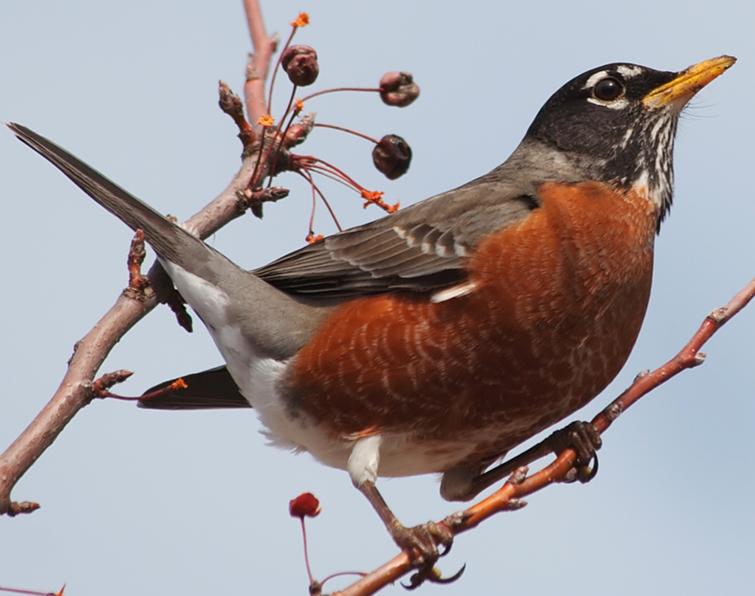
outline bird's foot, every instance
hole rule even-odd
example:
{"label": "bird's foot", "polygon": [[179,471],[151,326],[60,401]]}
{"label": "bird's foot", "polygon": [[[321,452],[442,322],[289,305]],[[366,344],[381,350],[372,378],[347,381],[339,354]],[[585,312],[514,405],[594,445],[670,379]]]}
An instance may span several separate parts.
{"label": "bird's foot", "polygon": [[411,577],[408,585],[402,584],[406,588],[411,590],[416,588],[426,581],[443,584],[455,581],[463,574],[464,567],[450,577],[443,577],[439,570],[435,567],[437,560],[450,552],[453,543],[454,533],[446,524],[431,521],[424,524],[408,528],[399,523],[391,524],[390,532],[396,544],[407,553],[413,565],[417,570]]}
{"label": "bird's foot", "polygon": [[602,443],[600,434],[591,423],[583,421],[576,421],[554,432],[548,437],[547,442],[557,455],[566,449],[571,448],[576,452],[576,459],[574,467],[566,478],[566,482],[573,482],[577,480],[583,483],[588,482],[594,478],[598,470],[597,450],[601,447]]}
{"label": "bird's foot", "polygon": [[437,559],[447,554],[451,549],[453,542],[453,532],[444,524],[431,521],[423,524],[408,528],[399,523],[392,524],[390,532],[397,545],[408,554],[413,564],[420,566],[428,562],[435,563]]}
{"label": "bird's foot", "polygon": [[456,515],[449,516],[442,522],[430,522],[409,528],[401,524],[388,506],[372,480],[366,479],[355,485],[363,493],[380,517],[395,542],[408,556],[413,567],[417,569],[410,579],[409,585],[403,585],[408,589],[414,589],[426,581],[437,583],[450,583],[461,577],[465,567],[449,577],[444,577],[434,565],[439,558],[448,554],[452,547],[455,527],[462,519]]}

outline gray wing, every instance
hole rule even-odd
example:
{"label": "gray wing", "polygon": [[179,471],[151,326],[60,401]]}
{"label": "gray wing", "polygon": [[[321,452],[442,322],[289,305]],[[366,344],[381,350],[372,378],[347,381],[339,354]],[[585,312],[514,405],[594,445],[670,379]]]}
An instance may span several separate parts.
{"label": "gray wing", "polygon": [[465,281],[467,261],[481,238],[521,220],[538,205],[534,188],[504,180],[497,169],[459,188],[436,196],[371,223],[344,231],[282,257],[255,271],[256,275],[285,292],[316,300],[341,299],[398,290],[421,292],[435,291]]}

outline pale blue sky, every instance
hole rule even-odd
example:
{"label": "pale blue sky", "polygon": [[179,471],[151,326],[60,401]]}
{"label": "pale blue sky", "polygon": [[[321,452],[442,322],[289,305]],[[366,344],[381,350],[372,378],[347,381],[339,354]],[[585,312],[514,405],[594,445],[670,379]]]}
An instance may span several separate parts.
{"label": "pale blue sky", "polygon": [[[589,418],[641,370],[658,365],[681,346],[709,310],[726,302],[755,272],[755,191],[747,189],[754,166],[755,6],[750,2],[514,3],[325,2],[264,1],[268,28],[287,35],[289,21],[304,8],[313,20],[298,40],[316,46],[322,70],[318,86],[374,84],[384,70],[409,69],[422,87],[422,98],[406,110],[395,110],[366,95],[323,98],[310,106],[323,122],[353,126],[376,136],[395,131],[409,140],[416,155],[408,176],[389,184],[372,169],[367,144],[321,130],[303,149],[343,166],[355,177],[405,204],[464,182],[501,162],[516,145],[540,105],[560,84],[588,68],[620,59],[672,71],[723,52],[740,58],[735,67],[701,94],[682,121],[676,147],[676,203],[658,241],[654,291],[646,322],[631,359],[615,383],[581,414]],[[15,490],[15,498],[41,501],[43,509],[30,516],[0,519],[0,585],[54,590],[67,581],[71,596],[154,594],[305,594],[306,587],[298,525],[287,515],[287,500],[306,489],[321,497],[323,514],[310,525],[312,561],[317,576],[348,569],[370,569],[393,555],[395,547],[345,473],[266,446],[253,412],[158,414],[113,401],[95,403],[83,410]],[[557,486],[531,497],[525,510],[501,516],[460,538],[442,568],[450,573],[466,561],[467,575],[455,586],[425,588],[423,593],[462,594],[743,594],[753,590],[755,537],[753,428],[755,424],[755,309],[749,309],[709,343],[707,364],[673,381],[628,413],[606,434],[599,477],[589,486]],[[188,217],[225,185],[238,165],[238,145],[231,122],[215,107],[218,78],[240,90],[249,42],[240,2],[211,3],[73,0],[64,3],[5,0],[0,7],[0,120],[23,122],[67,147],[162,211]],[[0,133],[0,186],[4,215],[0,360],[5,382],[0,419],[0,449],[12,441],[55,390],[73,344],[113,302],[127,280],[124,262],[131,233],[9,134]],[[220,362],[203,328],[187,336],[163,307],[139,324],[116,348],[103,369],[129,368],[137,374],[118,390],[134,394],[158,380]],[[255,267],[301,244],[310,196],[295,176],[279,180],[293,190],[288,201],[268,208],[264,222],[245,216],[213,237],[212,243],[240,263]],[[382,481],[386,498],[407,525],[439,517],[455,509],[439,497],[435,477]],[[378,216],[335,185],[322,184],[348,225]]]}

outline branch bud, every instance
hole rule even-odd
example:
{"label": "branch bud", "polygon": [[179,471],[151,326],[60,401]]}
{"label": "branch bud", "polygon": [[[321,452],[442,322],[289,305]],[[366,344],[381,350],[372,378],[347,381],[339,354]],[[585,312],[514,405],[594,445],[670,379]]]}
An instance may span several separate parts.
{"label": "branch bud", "polygon": [[300,144],[305,141],[314,126],[315,120],[315,113],[310,113],[300,118],[299,122],[295,123],[288,127],[285,133],[283,144],[286,148],[290,148]]}

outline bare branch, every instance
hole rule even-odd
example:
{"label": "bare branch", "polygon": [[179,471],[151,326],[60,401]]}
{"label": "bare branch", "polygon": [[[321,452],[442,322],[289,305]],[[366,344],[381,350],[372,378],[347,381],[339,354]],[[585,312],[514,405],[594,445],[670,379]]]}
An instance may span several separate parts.
{"label": "bare branch", "polygon": [[[755,296],[755,279],[753,279],[723,307],[715,310],[707,316],[690,340],[673,358],[653,371],[637,377],[632,385],[593,418],[592,423],[600,433],[604,432],[619,415],[645,395],[681,372],[699,365],[702,361],[701,348],[722,326],[746,306]],[[500,489],[465,510],[452,515],[441,521],[457,534],[470,530],[485,520],[500,512],[520,508],[520,499],[566,478],[576,461],[576,453],[571,449],[566,449],[551,463],[530,476],[526,476],[526,469],[517,469]],[[373,593],[397,580],[412,569],[408,555],[403,551],[392,559],[363,577],[342,591],[334,592],[332,596],[362,596]]]}

